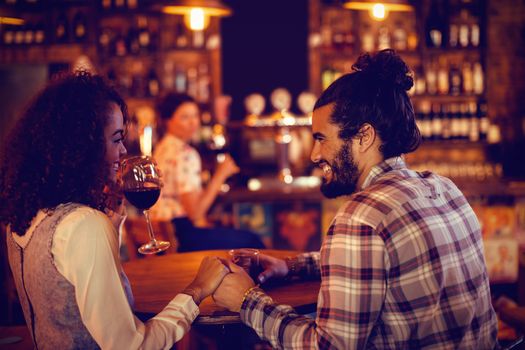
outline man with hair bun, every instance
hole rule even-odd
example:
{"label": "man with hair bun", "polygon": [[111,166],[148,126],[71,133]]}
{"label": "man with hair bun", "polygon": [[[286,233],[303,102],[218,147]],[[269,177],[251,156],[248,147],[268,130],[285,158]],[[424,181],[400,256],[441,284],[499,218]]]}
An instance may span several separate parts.
{"label": "man with hair bun", "polygon": [[480,225],[468,202],[451,180],[427,171],[417,172],[407,168],[402,155],[414,151],[420,143],[420,134],[415,122],[413,106],[406,92],[414,84],[408,67],[393,50],[384,50],[377,53],[362,55],[353,66],[354,71],[339,78],[324,91],[314,107],[312,126],[314,141],[311,159],[324,173],[321,191],[328,198],[349,196],[332,221],[319,252],[302,254],[286,261],[262,255],[260,260],[265,270],[259,275],[259,282],[288,276],[319,277],[321,281],[316,318],[300,316],[290,306],[278,305],[240,268],[231,263],[230,272],[213,295],[217,303],[239,313],[242,321],[278,349],[491,349],[497,347],[497,320],[491,301],[488,277],[484,260]]}

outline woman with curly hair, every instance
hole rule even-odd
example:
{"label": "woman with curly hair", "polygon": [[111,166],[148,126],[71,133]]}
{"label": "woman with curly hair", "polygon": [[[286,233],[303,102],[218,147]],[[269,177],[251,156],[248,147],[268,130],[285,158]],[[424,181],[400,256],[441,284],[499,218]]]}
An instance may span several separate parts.
{"label": "woman with curly hair", "polygon": [[126,153],[123,141],[127,116],[126,104],[116,91],[100,77],[84,72],[76,72],[49,84],[32,102],[9,135],[2,149],[0,163],[0,222],[8,224],[7,240],[9,260],[26,320],[36,347],[62,349],[83,348],[155,349],[169,348],[184,335],[199,312],[197,305],[215,290],[228,270],[217,258],[205,258],[193,282],[170,302],[162,312],[143,324],[132,312],[133,297],[118,257],[119,239],[118,229],[124,217],[119,209],[109,210],[109,198],[103,189],[115,186],[120,160]]}

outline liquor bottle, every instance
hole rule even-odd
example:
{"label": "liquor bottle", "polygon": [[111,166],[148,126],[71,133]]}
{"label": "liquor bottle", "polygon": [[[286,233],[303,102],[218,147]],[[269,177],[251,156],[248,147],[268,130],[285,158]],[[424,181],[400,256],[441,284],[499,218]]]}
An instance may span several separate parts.
{"label": "liquor bottle", "polygon": [[451,129],[450,116],[448,112],[448,105],[444,104],[441,105],[440,113],[442,121],[442,139],[445,140],[449,140],[451,137]]}
{"label": "liquor bottle", "polygon": [[151,40],[150,33],[148,27],[148,22],[146,17],[142,16],[141,16],[139,17],[138,18],[138,29],[139,33],[138,36],[138,40],[140,48],[140,51],[145,52],[149,51],[150,50]]}
{"label": "liquor bottle", "polygon": [[471,101],[468,105],[468,113],[470,121],[469,132],[469,141],[474,142],[478,142],[480,139],[480,125],[478,117],[476,114],[476,103]]}
{"label": "liquor bottle", "polygon": [[407,40],[407,33],[400,22],[397,22],[394,30],[392,34],[393,43],[392,47],[397,51],[402,51],[407,50],[408,43]]}
{"label": "liquor bottle", "polygon": [[198,91],[198,82],[197,77],[198,79],[198,73],[197,68],[193,67],[188,69],[187,74],[187,94],[196,99],[197,99]]}
{"label": "liquor bottle", "polygon": [[427,92],[432,95],[434,95],[438,92],[437,79],[437,72],[435,63],[431,63],[427,66],[426,71],[426,80]]}
{"label": "liquor bottle", "polygon": [[438,0],[432,0],[429,14],[428,14],[425,26],[426,36],[426,41],[427,47],[442,47],[444,40],[444,28],[447,26],[444,26],[445,20],[441,8],[438,4]]}
{"label": "liquor bottle", "polygon": [[391,47],[390,40],[390,36],[388,28],[389,27],[383,26],[379,28],[378,33],[378,50],[381,50],[386,49]]}
{"label": "liquor bottle", "polygon": [[449,93],[449,73],[447,69],[446,63],[445,61],[441,61],[437,72],[437,89],[439,94],[446,95]]}
{"label": "liquor bottle", "polygon": [[202,103],[208,103],[210,99],[210,82],[211,78],[210,78],[208,65],[205,63],[201,63],[198,68],[198,89],[197,93],[198,98],[197,100]]}
{"label": "liquor bottle", "polygon": [[470,42],[471,46],[475,48],[479,47],[480,43],[480,27],[478,23],[472,23],[470,27]]}
{"label": "liquor bottle", "polygon": [[455,48],[458,46],[459,40],[459,28],[458,24],[452,23],[451,23],[449,27],[449,47],[451,48]]}
{"label": "liquor bottle", "polygon": [[160,89],[160,85],[157,74],[156,73],[154,69],[153,68],[149,71],[148,75],[147,84],[147,95],[150,97],[155,97],[159,95]]}
{"label": "liquor bottle", "polygon": [[73,32],[75,41],[79,42],[84,41],[87,37],[87,21],[85,15],[81,12],[77,12],[73,20]]}
{"label": "liquor bottle", "polygon": [[427,90],[426,86],[426,82],[425,75],[421,66],[420,66],[415,69],[415,74],[414,72],[415,78],[415,94],[417,95],[421,95],[425,94]]}
{"label": "liquor bottle", "polygon": [[24,43],[25,35],[25,30],[23,26],[19,26],[15,31],[14,38],[14,43],[17,45],[21,45]]}
{"label": "liquor bottle", "polygon": [[204,30],[196,30],[192,31],[193,36],[192,45],[195,48],[200,49],[204,47],[205,41],[205,34]]}
{"label": "liquor bottle", "polygon": [[106,56],[112,54],[112,50],[113,34],[112,30],[109,28],[102,28],[99,35],[98,42],[101,53]]}
{"label": "liquor bottle", "polygon": [[457,65],[453,64],[450,68],[449,74],[450,88],[450,94],[454,96],[459,96],[462,90],[462,81],[461,72],[458,67]]}
{"label": "liquor bottle", "polygon": [[127,47],[125,38],[123,34],[119,33],[116,37],[113,44],[113,49],[116,56],[120,56],[121,57],[126,55],[127,53]]}
{"label": "liquor bottle", "polygon": [[421,132],[422,137],[426,140],[430,140],[432,137],[432,125],[431,106],[429,102],[425,101],[420,104],[420,107]]}
{"label": "liquor bottle", "polygon": [[472,93],[474,88],[473,84],[473,77],[472,66],[470,62],[464,62],[462,66],[462,72],[463,92],[466,94],[470,94]]}
{"label": "liquor bottle", "polygon": [[485,101],[481,99],[478,103],[477,110],[477,114],[479,122],[479,126],[480,140],[486,141],[489,128],[489,123],[490,125],[489,119],[487,113],[487,105]]}
{"label": "liquor bottle", "polygon": [[188,39],[187,35],[186,30],[182,22],[178,22],[176,28],[176,38],[175,42],[177,48],[186,48],[188,45]]}
{"label": "liquor bottle", "polygon": [[3,34],[2,41],[3,39],[3,44],[7,45],[11,45],[15,43],[15,30],[13,26],[6,25],[3,29]]}
{"label": "liquor bottle", "polygon": [[459,111],[459,107],[456,103],[452,103],[450,106],[449,121],[450,119],[450,138],[455,140],[460,138],[461,133],[461,124]]}
{"label": "liquor bottle", "polygon": [[362,51],[366,52],[370,52],[375,50],[375,41],[374,36],[372,32],[372,30],[369,25],[363,25],[363,30],[361,34],[361,45]]}
{"label": "liquor bottle", "polygon": [[184,68],[180,66],[176,68],[175,73],[175,88],[176,92],[181,93],[186,93],[188,88],[187,85],[188,81],[186,73],[184,69]]}
{"label": "liquor bottle", "polygon": [[431,108],[432,108],[431,119],[432,139],[437,141],[442,140],[442,135],[443,131],[442,124],[442,116],[440,112],[440,106],[437,104],[433,104]]}
{"label": "liquor bottle", "polygon": [[35,38],[34,26],[29,23],[25,25],[24,34],[24,44],[28,45],[32,45],[34,42],[34,36]]}
{"label": "liquor bottle", "polygon": [[475,62],[473,68],[473,92],[478,95],[483,93],[484,91],[484,76],[483,69],[480,62]]}
{"label": "liquor bottle", "polygon": [[55,26],[55,40],[58,42],[65,42],[68,40],[69,36],[68,27],[69,27],[68,22],[68,20],[65,14],[66,13],[61,13],[58,17]]}
{"label": "liquor bottle", "polygon": [[464,103],[463,102],[460,106],[460,139],[464,140],[468,140],[470,135],[470,117],[468,113],[468,104]]}
{"label": "liquor bottle", "polygon": [[131,27],[128,32],[127,37],[127,44],[130,54],[136,55],[139,54],[140,50],[139,37],[139,32],[137,28],[135,27]]}
{"label": "liquor bottle", "polygon": [[43,23],[41,22],[39,22],[35,27],[35,36],[34,40],[35,44],[42,44],[44,43],[46,39],[45,28]]}

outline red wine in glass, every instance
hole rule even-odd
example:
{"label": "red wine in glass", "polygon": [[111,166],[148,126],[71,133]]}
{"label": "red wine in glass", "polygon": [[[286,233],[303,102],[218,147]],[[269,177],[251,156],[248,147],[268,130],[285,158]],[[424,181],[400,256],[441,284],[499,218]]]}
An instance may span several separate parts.
{"label": "red wine in glass", "polygon": [[141,246],[138,250],[141,254],[154,254],[165,250],[170,247],[170,242],[166,241],[158,241],[155,237],[149,217],[148,209],[156,203],[159,197],[161,184],[158,170],[153,159],[147,156],[138,156],[125,159],[122,163],[122,175],[123,191],[127,200],[138,209],[142,210],[147,222],[148,233],[150,238],[149,242]]}
{"label": "red wine in glass", "polygon": [[125,190],[124,194],[126,198],[132,205],[141,210],[146,210],[151,208],[157,201],[160,195],[160,188],[145,188],[143,189],[139,189]]}

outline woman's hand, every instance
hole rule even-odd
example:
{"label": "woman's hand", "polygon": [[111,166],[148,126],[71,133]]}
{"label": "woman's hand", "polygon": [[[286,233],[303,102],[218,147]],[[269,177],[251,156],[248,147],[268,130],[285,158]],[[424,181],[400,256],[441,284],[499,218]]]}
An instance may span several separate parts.
{"label": "woman's hand", "polygon": [[224,279],[213,295],[213,298],[217,305],[224,307],[233,312],[239,312],[243,301],[243,296],[245,295],[246,291],[255,286],[254,282],[246,272],[245,270],[232,262],[228,262],[231,272]]}
{"label": "woman's hand", "polygon": [[224,278],[230,271],[223,261],[220,258],[208,256],[203,259],[194,280],[185,289],[182,293],[191,295],[197,305],[204,299],[213,293],[217,288]]}
{"label": "woman's hand", "polygon": [[258,278],[260,283],[263,283],[269,279],[274,278],[283,278],[287,276],[289,272],[288,266],[284,260],[280,259],[264,254],[259,254],[259,263],[262,267],[265,270],[259,274]]}
{"label": "woman's hand", "polygon": [[231,156],[232,155],[226,154],[223,160],[219,162],[216,170],[216,174],[224,179],[226,179],[231,176],[239,172],[241,170],[240,169],[235,162]]}

